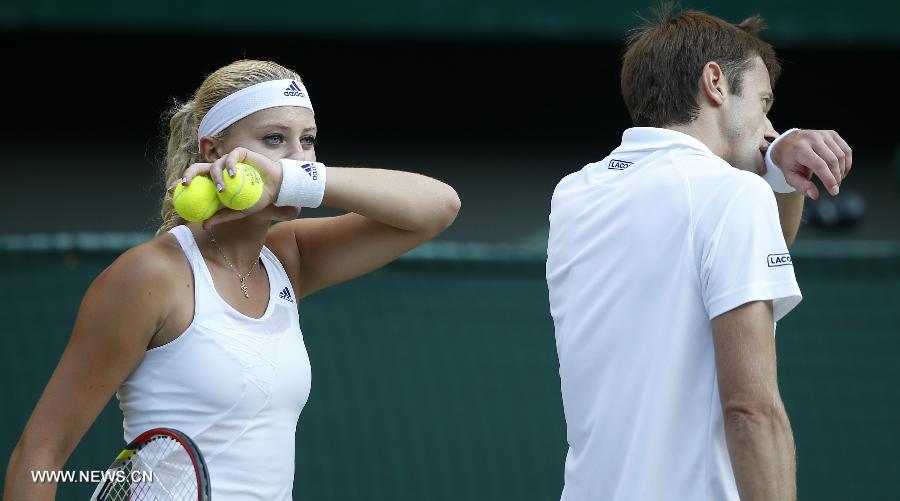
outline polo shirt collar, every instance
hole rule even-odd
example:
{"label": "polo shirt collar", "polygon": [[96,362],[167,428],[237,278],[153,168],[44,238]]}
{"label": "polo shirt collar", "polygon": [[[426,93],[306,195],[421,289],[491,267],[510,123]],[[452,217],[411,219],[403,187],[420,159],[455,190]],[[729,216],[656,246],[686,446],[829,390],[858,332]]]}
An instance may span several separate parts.
{"label": "polo shirt collar", "polygon": [[625,130],[622,137],[622,143],[617,150],[622,151],[632,151],[665,149],[677,147],[685,147],[699,150],[711,155],[714,155],[710,149],[698,139],[684,133],[668,129],[649,127],[634,127]]}

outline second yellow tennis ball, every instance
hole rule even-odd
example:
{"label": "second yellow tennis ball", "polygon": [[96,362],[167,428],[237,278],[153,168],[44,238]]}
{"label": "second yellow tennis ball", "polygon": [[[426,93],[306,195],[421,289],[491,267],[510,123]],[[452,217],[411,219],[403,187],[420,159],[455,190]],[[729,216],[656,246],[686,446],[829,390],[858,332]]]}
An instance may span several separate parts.
{"label": "second yellow tennis ball", "polygon": [[226,206],[235,210],[241,210],[246,209],[254,205],[260,199],[264,185],[262,176],[255,168],[247,164],[238,163],[235,168],[235,176],[229,176],[227,170],[223,170],[224,187],[223,191],[218,193],[219,200]]}
{"label": "second yellow tennis ball", "polygon": [[173,195],[173,205],[179,216],[190,222],[200,222],[210,218],[221,206],[214,183],[208,178],[203,176],[197,176],[192,179],[190,184],[186,187],[179,183],[176,188]]}

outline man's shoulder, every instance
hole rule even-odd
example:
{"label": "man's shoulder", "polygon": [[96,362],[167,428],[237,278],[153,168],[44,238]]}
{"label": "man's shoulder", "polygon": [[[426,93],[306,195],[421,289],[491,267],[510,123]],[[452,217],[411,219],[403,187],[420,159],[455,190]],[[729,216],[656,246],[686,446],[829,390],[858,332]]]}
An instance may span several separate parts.
{"label": "man's shoulder", "polygon": [[699,233],[711,234],[721,227],[723,221],[730,221],[730,225],[748,227],[771,217],[777,218],[777,210],[772,189],[762,177],[754,173],[730,167],[729,170],[704,180],[695,180],[692,187],[691,200],[692,219],[697,228],[708,228],[708,231]]}
{"label": "man's shoulder", "polygon": [[685,148],[672,153],[668,156],[668,160],[682,167],[684,171],[691,175],[699,178],[720,179],[727,179],[735,177],[740,170],[734,167],[720,157],[709,152],[691,148]]}
{"label": "man's shoulder", "polygon": [[563,176],[557,184],[556,188],[564,187],[576,183],[578,183],[584,179],[585,172],[590,170],[595,166],[603,162],[602,160],[585,164],[580,168]]}
{"label": "man's shoulder", "polygon": [[703,197],[716,195],[718,197],[730,198],[744,192],[748,192],[753,198],[773,196],[771,188],[765,180],[758,174],[736,168],[717,156],[691,152],[680,158],[679,162],[684,167],[682,171],[689,180],[692,192],[696,195]]}
{"label": "man's shoulder", "polygon": [[769,185],[760,175],[752,172],[738,169],[732,167],[728,173],[724,183],[719,190],[733,197],[741,196],[743,198],[754,201],[762,201],[770,198],[774,199],[772,188]]}
{"label": "man's shoulder", "polygon": [[556,185],[553,192],[552,198],[555,199],[567,190],[575,188],[584,185],[585,170],[589,169],[591,166],[596,164],[597,162],[587,164],[580,169],[564,176]]}
{"label": "man's shoulder", "polygon": [[580,169],[570,173],[561,178],[557,183],[554,191],[558,191],[564,188],[575,181],[575,177],[582,171]]}

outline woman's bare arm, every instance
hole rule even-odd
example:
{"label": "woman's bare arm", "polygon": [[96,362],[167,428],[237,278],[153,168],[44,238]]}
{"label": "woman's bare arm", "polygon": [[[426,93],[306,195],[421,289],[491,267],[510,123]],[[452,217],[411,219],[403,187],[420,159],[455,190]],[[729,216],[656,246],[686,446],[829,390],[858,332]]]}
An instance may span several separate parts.
{"label": "woman's bare arm", "polygon": [[150,340],[166,317],[173,278],[171,266],[167,267],[161,252],[150,243],[128,250],[94,280],[81,303],[71,338],[58,365],[37,404],[11,456],[7,470],[4,494],[5,501],[28,501],[55,499],[56,485],[52,483],[34,483],[30,471],[61,469],[76,446],[121,383],[140,363]]}
{"label": "woman's bare arm", "polygon": [[293,254],[299,254],[299,295],[303,297],[322,289],[368,273],[383,266],[409,250],[436,236],[453,222],[460,208],[460,201],[454,189],[445,183],[422,175],[407,172],[364,168],[343,168],[329,167],[323,206],[343,209],[351,213],[342,216],[327,218],[304,218],[274,225],[266,242],[275,249],[284,249],[294,245]]}

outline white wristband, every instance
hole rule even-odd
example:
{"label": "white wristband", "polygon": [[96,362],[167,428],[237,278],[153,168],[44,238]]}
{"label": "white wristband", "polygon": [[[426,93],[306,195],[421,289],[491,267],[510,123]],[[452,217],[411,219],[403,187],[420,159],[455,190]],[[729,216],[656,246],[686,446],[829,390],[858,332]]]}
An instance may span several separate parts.
{"label": "white wristband", "polygon": [[324,164],[316,162],[310,162],[287,159],[281,159],[282,177],[279,193],[274,205],[315,208],[320,206],[324,196],[326,179],[326,168]]}
{"label": "white wristband", "polygon": [[777,165],[772,158],[772,153],[777,143],[790,134],[800,129],[794,128],[783,133],[777,138],[772,143],[768,148],[765,155],[766,173],[763,177],[776,193],[791,193],[797,190],[787,182],[782,171]]}

